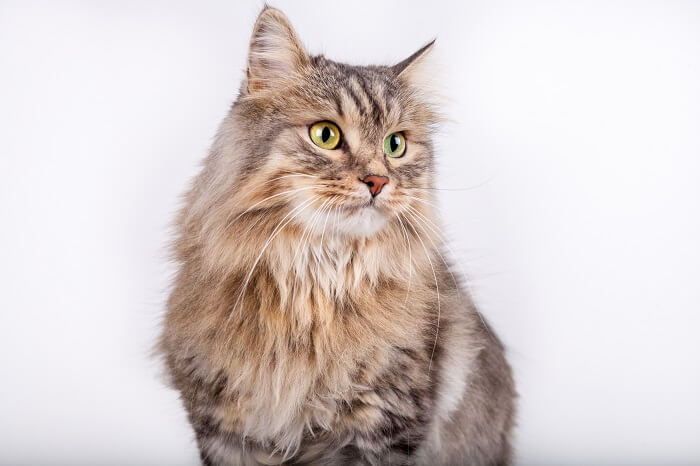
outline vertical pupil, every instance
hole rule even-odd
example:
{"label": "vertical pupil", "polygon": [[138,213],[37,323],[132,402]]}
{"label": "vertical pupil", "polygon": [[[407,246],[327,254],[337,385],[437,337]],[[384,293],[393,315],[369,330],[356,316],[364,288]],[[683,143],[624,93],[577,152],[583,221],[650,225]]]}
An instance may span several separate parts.
{"label": "vertical pupil", "polygon": [[397,149],[399,145],[399,140],[398,136],[394,135],[393,134],[390,138],[390,148],[391,152],[395,152]]}
{"label": "vertical pupil", "polygon": [[331,136],[331,131],[329,127],[327,126],[325,126],[322,131],[321,134],[321,138],[324,143],[328,141]]}

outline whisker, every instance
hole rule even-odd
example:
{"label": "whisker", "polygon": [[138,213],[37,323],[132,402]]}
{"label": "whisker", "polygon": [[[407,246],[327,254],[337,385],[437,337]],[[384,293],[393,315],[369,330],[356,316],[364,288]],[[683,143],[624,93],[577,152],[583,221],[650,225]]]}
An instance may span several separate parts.
{"label": "whisker", "polygon": [[420,235],[415,228],[408,218],[404,217],[407,223],[413,230],[421,244],[431,267],[432,272],[434,277],[435,286],[437,297],[437,306],[438,312],[437,316],[436,331],[434,343],[431,353],[429,364],[428,373],[430,373],[432,365],[432,362],[437,344],[439,332],[440,319],[441,315],[441,308],[439,288],[436,272],[426,246],[422,239]]}
{"label": "whisker", "polygon": [[263,216],[258,216],[255,220],[245,231],[240,237],[244,237],[248,235],[264,218]]}
{"label": "whisker", "polygon": [[[337,195],[331,198],[331,202],[327,210],[326,216],[323,227],[321,237],[319,244],[319,261],[322,256],[327,255],[324,250],[323,240],[324,240],[326,228],[330,213],[333,211],[334,207],[332,203],[337,197]],[[328,294],[332,292],[332,287],[328,290]]]}
{"label": "whisker", "polygon": [[410,189],[422,190],[431,191],[467,191],[475,189],[479,187],[481,187],[481,185],[477,185],[479,186],[475,186],[466,188],[428,188],[414,187],[410,187]]}
{"label": "whisker", "polygon": [[306,174],[295,172],[282,172],[285,173],[289,173],[289,174],[270,179],[271,180],[265,180],[266,184],[267,183],[281,179],[292,177],[301,177],[318,178],[317,176]]}
{"label": "whisker", "polygon": [[425,223],[429,222],[428,226],[432,225],[431,231],[443,241],[443,243],[446,242],[446,236],[442,233],[437,225],[424,215],[417,209],[409,205],[407,205],[405,212],[410,212],[421,217]]}
{"label": "whisker", "polygon": [[313,215],[309,221],[303,232],[296,249],[292,261],[293,265],[295,263],[297,256],[308,233],[310,237],[312,227],[315,226],[315,222],[317,218],[321,215],[326,205],[331,200],[325,200],[321,205],[317,211]]}
{"label": "whisker", "polygon": [[411,186],[410,188],[413,189],[433,191],[468,191],[482,187],[490,182],[496,177],[492,175],[485,180],[478,184],[466,187],[460,188],[446,188],[424,187],[415,187]]}
{"label": "whisker", "polygon": [[[270,235],[253,264],[248,274],[236,301],[234,305],[224,328],[228,327],[231,319],[235,313],[243,295],[244,294],[254,270],[268,246],[281,231],[288,224],[311,204],[319,198],[319,196],[315,196],[294,208],[283,217]],[[284,219],[288,219],[283,225]]]}
{"label": "whisker", "polygon": [[[255,220],[241,235],[241,237],[244,237],[250,233],[264,218],[263,216],[258,216]],[[289,195],[285,197],[292,197],[290,193]],[[297,190],[292,190],[295,191]],[[234,223],[233,221],[232,224]]]}
{"label": "whisker", "polygon": [[430,206],[437,210],[439,210],[438,206],[422,198],[417,197],[406,194],[403,194],[407,197],[413,199]]}
{"label": "whisker", "polygon": [[287,194],[291,194],[302,191],[303,191],[315,188],[312,186],[304,187],[286,191],[274,194],[263,199],[255,203],[249,207],[244,211],[234,218],[232,221],[228,222],[227,218],[227,228],[229,228],[241,217],[252,210],[257,206],[266,201],[273,198],[281,196]]}
{"label": "whisker", "polygon": [[406,307],[409,296],[411,285],[413,270],[412,252],[411,249],[410,240],[406,229],[400,217],[397,212],[396,216],[400,224],[407,246],[409,253],[409,275],[406,295],[404,303],[404,307]]}
{"label": "whisker", "polygon": [[[303,232],[296,249],[292,261],[293,267],[297,268],[296,267],[296,259],[301,249],[306,247],[304,239],[310,237],[312,230],[315,226],[316,220],[320,216],[324,209],[326,205],[330,200],[325,200],[322,204],[318,210],[313,215],[309,221]],[[294,310],[295,299],[297,294],[296,289],[299,278],[299,276],[296,272],[294,275],[294,281],[292,294],[292,298],[291,309]]]}
{"label": "whisker", "polygon": [[340,204],[336,210],[334,228],[336,232],[337,234],[338,232],[338,228],[340,220],[341,209],[341,205]]}
{"label": "whisker", "polygon": [[[328,210],[324,223],[323,229],[320,242],[321,246],[323,245],[323,241],[329,216],[334,207],[334,206],[331,205]],[[331,198],[331,203],[336,200],[338,196],[336,195]]]}
{"label": "whisker", "polygon": [[[419,224],[421,223],[429,228],[437,236],[442,240],[441,245],[444,246],[452,257],[456,257],[456,256],[442,233],[434,230],[430,225],[431,224],[437,228],[437,226],[428,218],[412,207],[408,206],[408,208],[415,213],[412,217],[417,220]],[[427,235],[429,239],[435,248],[450,275],[461,300],[465,301],[460,287],[449,265],[440,251],[429,236]],[[497,342],[496,338],[492,333],[483,316],[477,309],[476,313],[479,317],[490,338],[495,342]],[[466,277],[466,273],[458,261],[457,264],[463,277]],[[420,218],[416,218],[416,214],[423,218],[423,222],[420,222]]]}
{"label": "whisker", "polygon": [[291,174],[303,174],[311,176],[315,176],[313,175],[309,175],[308,173],[304,173],[296,171],[294,171],[286,169],[280,169],[279,171],[280,173]]}

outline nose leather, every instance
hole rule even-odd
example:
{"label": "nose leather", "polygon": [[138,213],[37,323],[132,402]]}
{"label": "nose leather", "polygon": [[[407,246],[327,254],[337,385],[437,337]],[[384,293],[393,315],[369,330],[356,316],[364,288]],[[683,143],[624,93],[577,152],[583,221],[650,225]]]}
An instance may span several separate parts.
{"label": "nose leather", "polygon": [[389,182],[389,178],[384,176],[374,175],[368,175],[360,180],[367,185],[369,190],[373,197],[377,196],[381,191],[384,185],[385,185]]}

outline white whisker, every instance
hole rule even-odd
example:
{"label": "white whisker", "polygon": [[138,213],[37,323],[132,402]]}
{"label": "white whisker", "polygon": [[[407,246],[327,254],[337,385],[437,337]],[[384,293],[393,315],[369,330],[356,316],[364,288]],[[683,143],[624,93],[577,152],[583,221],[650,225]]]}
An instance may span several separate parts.
{"label": "white whisker", "polygon": [[409,236],[407,231],[399,215],[395,214],[400,224],[407,246],[409,253],[409,275],[406,295],[404,303],[404,307],[406,306],[408,301],[411,285],[413,271],[413,267],[412,254]]}
{"label": "white whisker", "polygon": [[274,194],[263,199],[255,203],[242,212],[231,221],[229,223],[227,218],[227,227],[231,227],[238,219],[255,208],[255,207],[268,200],[277,197],[287,194],[290,194],[306,190],[313,189],[314,186],[304,187],[286,191]]}
{"label": "white whisker", "polygon": [[[417,220],[420,226],[421,223],[427,227],[437,236],[442,239],[441,245],[445,246],[452,257],[457,257],[452,250],[441,232],[437,231],[430,226],[431,223],[436,228],[438,227],[428,218],[415,209],[409,206],[408,209],[414,212],[413,218]],[[461,289],[449,265],[440,251],[433,242],[429,235],[427,235],[428,238],[434,246],[451,277],[458,293],[462,301],[464,301],[464,297],[462,294]],[[475,311],[489,336],[493,341],[497,341],[495,337],[492,333],[483,316],[479,311]],[[467,277],[460,263],[457,262],[463,277]],[[424,220],[421,222],[421,216]],[[415,217],[417,213],[419,217]]]}
{"label": "white whisker", "polygon": [[309,221],[307,225],[304,229],[292,259],[292,264],[296,264],[296,259],[301,248],[305,238],[307,237],[307,232],[310,236],[312,230],[315,225],[316,220],[322,213],[326,204],[331,201],[326,199],[321,205],[317,211],[313,214]]}
{"label": "white whisker", "polygon": [[312,175],[295,172],[292,173],[290,172],[283,172],[286,173],[290,173],[290,174],[285,175],[274,178],[269,180],[265,180],[266,184],[267,183],[281,179],[292,177],[300,177],[319,178],[317,177]]}
{"label": "white whisker", "polygon": [[[241,235],[241,237],[245,237],[263,220],[263,216],[259,216]],[[291,197],[291,193],[300,192],[298,191],[307,190],[307,188],[296,190],[287,191],[283,194],[289,194],[285,197]],[[278,195],[274,195],[267,198],[265,200],[269,199],[271,197],[275,197]],[[237,219],[234,220],[229,226],[233,225]],[[244,211],[239,217],[246,213]],[[248,210],[252,209],[253,205]],[[281,195],[282,193],[278,193]]]}
{"label": "white whisker", "polygon": [[[326,205],[331,200],[326,200],[312,216],[304,230],[298,244],[292,259],[292,264],[296,269],[296,259],[301,249],[306,247],[305,244],[305,238],[309,238],[316,223],[316,219],[320,217]],[[294,282],[293,287],[291,307],[293,311],[297,293],[296,288],[298,281],[299,274],[295,273],[294,276]]]}
{"label": "white whisker", "polygon": [[[285,226],[289,223],[310,205],[320,197],[316,196],[302,203],[293,209],[283,217],[273,231],[254,262],[248,274],[230,314],[224,327],[227,327],[237,308],[246,289],[254,270],[268,246]],[[281,223],[287,219],[285,223]]]}
{"label": "white whisker", "polygon": [[[320,222],[321,217],[323,217],[323,215],[327,210],[330,211],[333,198],[330,198],[325,202],[323,206],[320,210],[320,214],[316,222],[314,222],[314,232],[316,229],[317,223]],[[310,236],[306,238],[305,247],[310,243]]]}
{"label": "white whisker", "polygon": [[429,364],[428,373],[430,373],[432,365],[432,362],[437,344],[438,339],[441,311],[439,288],[437,277],[430,255],[420,235],[410,221],[405,217],[404,218],[407,223],[413,230],[421,244],[431,267],[434,278],[435,286],[437,297],[437,311],[438,309],[437,317],[436,330],[434,344],[431,353]]}
{"label": "white whisker", "polygon": [[[326,255],[324,249],[324,245],[323,240],[324,240],[327,223],[331,212],[333,211],[334,207],[332,203],[338,196],[333,196],[329,205],[323,227],[321,237],[319,244],[319,256],[323,256]],[[329,294],[332,290],[332,288],[328,290]]]}
{"label": "white whisker", "polygon": [[341,206],[339,205],[336,211],[335,219],[334,228],[337,234],[339,232],[338,225],[339,227],[341,211]]}
{"label": "white whisker", "polygon": [[416,187],[412,186],[408,188],[412,189],[431,191],[467,191],[479,188],[489,183],[496,177],[492,175],[482,182],[475,185],[470,186],[461,188],[446,188],[424,187]]}
{"label": "white whisker", "polygon": [[437,210],[439,210],[439,208],[434,204],[422,198],[417,197],[406,194],[403,194],[407,197],[413,199],[430,206]]}
{"label": "white whisker", "polygon": [[[322,246],[328,220],[330,214],[333,209],[333,206],[331,205],[328,210],[324,223],[323,229],[320,242],[321,246]],[[331,204],[338,196],[336,195],[331,198]]]}
{"label": "white whisker", "polygon": [[444,234],[439,231],[439,227],[427,217],[420,212],[420,211],[413,207],[409,205],[410,206],[406,206],[406,211],[404,212],[411,213],[415,215],[420,217],[425,223],[429,222],[429,226],[431,231],[439,238],[444,242],[445,238]]}

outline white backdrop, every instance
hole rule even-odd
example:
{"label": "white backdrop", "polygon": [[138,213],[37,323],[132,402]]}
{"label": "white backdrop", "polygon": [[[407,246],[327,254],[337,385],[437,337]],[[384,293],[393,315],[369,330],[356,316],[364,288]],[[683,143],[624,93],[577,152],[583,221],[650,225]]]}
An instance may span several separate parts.
{"label": "white backdrop", "polygon": [[[393,63],[435,36],[450,121],[439,138],[441,179],[443,208],[447,233],[479,304],[507,345],[521,395],[517,447],[519,465],[696,464],[700,463],[700,189],[700,2],[421,1],[278,1],[311,51],[354,63]],[[175,393],[163,387],[156,363],[149,357],[172,270],[165,260],[168,221],[237,90],[251,27],[262,2],[198,1],[7,2],[0,1],[0,464],[197,464],[193,438]]]}

